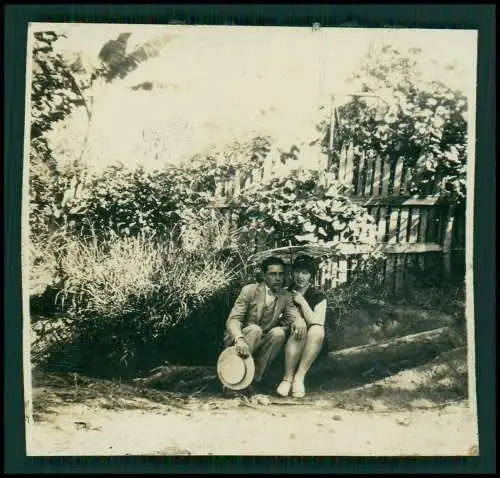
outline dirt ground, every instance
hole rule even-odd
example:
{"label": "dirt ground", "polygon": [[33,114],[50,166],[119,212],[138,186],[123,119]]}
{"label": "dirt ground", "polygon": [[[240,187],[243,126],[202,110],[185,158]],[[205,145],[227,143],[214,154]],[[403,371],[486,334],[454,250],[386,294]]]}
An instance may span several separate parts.
{"label": "dirt ground", "polygon": [[[454,385],[436,377],[439,369],[444,376],[449,375],[443,362],[409,370],[370,384],[339,389],[315,390],[303,399],[280,399],[272,395],[226,398],[220,394],[199,390],[189,395],[148,389],[142,390],[127,384],[67,375],[35,374],[33,395],[34,415],[28,435],[28,454],[41,456],[54,455],[176,455],[375,456],[453,456],[478,455],[477,427],[474,413],[467,400],[455,393]],[[430,380],[435,388],[429,387]]]}

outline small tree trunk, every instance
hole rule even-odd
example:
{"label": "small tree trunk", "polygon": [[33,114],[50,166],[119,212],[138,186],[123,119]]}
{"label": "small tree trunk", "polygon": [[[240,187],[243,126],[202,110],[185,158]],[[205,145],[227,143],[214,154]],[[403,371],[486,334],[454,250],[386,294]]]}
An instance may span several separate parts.
{"label": "small tree trunk", "polygon": [[341,375],[350,375],[361,374],[365,371],[371,369],[375,366],[385,368],[397,366],[403,363],[410,363],[418,365],[426,362],[443,352],[455,348],[459,342],[455,332],[449,326],[410,335],[379,343],[349,348],[329,353],[316,363],[311,370],[311,375],[326,371]]}

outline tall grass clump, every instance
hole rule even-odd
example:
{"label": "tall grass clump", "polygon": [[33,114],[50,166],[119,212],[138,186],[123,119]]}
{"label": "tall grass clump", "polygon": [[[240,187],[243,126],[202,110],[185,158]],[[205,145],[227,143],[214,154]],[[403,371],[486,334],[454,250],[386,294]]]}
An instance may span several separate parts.
{"label": "tall grass clump", "polygon": [[[174,348],[185,348],[187,344],[171,343],[175,330],[182,327],[189,317],[201,310],[208,301],[228,288],[236,277],[235,271],[226,260],[209,247],[189,251],[170,237],[161,238],[146,234],[140,234],[134,237],[120,237],[110,231],[106,236],[85,241],[75,237],[68,237],[64,254],[60,261],[60,267],[65,277],[64,287],[60,290],[57,299],[59,304],[73,319],[74,341],[66,353],[72,354],[73,366],[89,373],[110,374],[137,373],[141,362],[157,363],[176,355]],[[57,364],[61,359],[60,354],[55,354],[50,363]]]}

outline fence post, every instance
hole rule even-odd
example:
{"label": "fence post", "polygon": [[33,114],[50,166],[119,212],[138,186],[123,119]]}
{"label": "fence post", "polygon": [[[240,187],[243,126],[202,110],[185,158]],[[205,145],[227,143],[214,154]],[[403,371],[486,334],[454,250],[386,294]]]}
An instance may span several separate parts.
{"label": "fence post", "polygon": [[455,205],[450,203],[448,210],[445,229],[444,233],[443,244],[443,256],[444,270],[447,278],[450,278],[451,274],[451,248],[453,228],[455,217]]}
{"label": "fence post", "polygon": [[345,179],[346,174],[347,170],[347,162],[348,148],[344,145],[341,149],[338,156],[339,156],[338,171],[338,180],[343,182]]}
{"label": "fence post", "polygon": [[405,207],[406,208],[401,208],[400,213],[399,233],[398,238],[399,243],[408,243],[408,233],[410,216],[410,212],[409,208]]}
{"label": "fence post", "polygon": [[364,186],[363,177],[365,173],[364,168],[365,170],[365,153],[361,151],[358,163],[358,169],[357,184],[356,193],[358,196],[362,196],[364,192]]}
{"label": "fence post", "polygon": [[394,175],[393,192],[394,195],[400,195],[402,191],[402,176],[404,164],[404,161],[402,157],[398,158],[396,162]]}
{"label": "fence post", "polygon": [[373,183],[372,196],[376,197],[380,195],[380,190],[382,175],[382,165],[383,159],[382,157],[378,157],[374,159],[374,164],[373,169],[374,167]]}
{"label": "fence post", "polygon": [[374,169],[376,159],[373,155],[369,155],[367,156],[365,164],[366,172],[364,188],[363,196],[367,197],[371,195],[371,190],[373,177]]}
{"label": "fence post", "polygon": [[377,233],[378,241],[383,242],[384,242],[386,234],[387,228],[387,219],[388,209],[384,207],[380,207],[379,210],[377,229]]}
{"label": "fence post", "polygon": [[348,145],[350,146],[346,148],[346,168],[345,181],[349,186],[349,187],[352,191],[354,188],[353,180],[354,168],[354,156],[353,145]]}
{"label": "fence post", "polygon": [[390,160],[389,156],[386,155],[383,159],[382,168],[381,166],[382,175],[381,180],[382,184],[382,188],[381,195],[386,197],[389,193],[389,188],[391,169]]}
{"label": "fence post", "polygon": [[399,210],[396,208],[391,207],[390,210],[389,228],[389,232],[388,243],[393,244],[397,243],[398,241],[398,228]]}
{"label": "fence post", "polygon": [[408,241],[411,243],[417,243],[418,239],[418,232],[420,216],[420,209],[418,208],[414,208],[411,210],[410,217],[410,231]]}

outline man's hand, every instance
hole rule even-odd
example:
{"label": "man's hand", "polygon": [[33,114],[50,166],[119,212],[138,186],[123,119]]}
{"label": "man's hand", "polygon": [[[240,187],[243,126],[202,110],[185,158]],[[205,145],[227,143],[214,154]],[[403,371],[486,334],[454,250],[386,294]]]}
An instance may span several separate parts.
{"label": "man's hand", "polygon": [[292,324],[291,328],[291,332],[294,337],[299,340],[301,340],[306,337],[307,331],[307,324],[305,320],[301,318],[295,320]]}
{"label": "man's hand", "polygon": [[242,338],[238,338],[235,343],[235,349],[238,355],[239,355],[245,358],[249,356],[250,354],[250,349],[248,345],[244,339]]}

